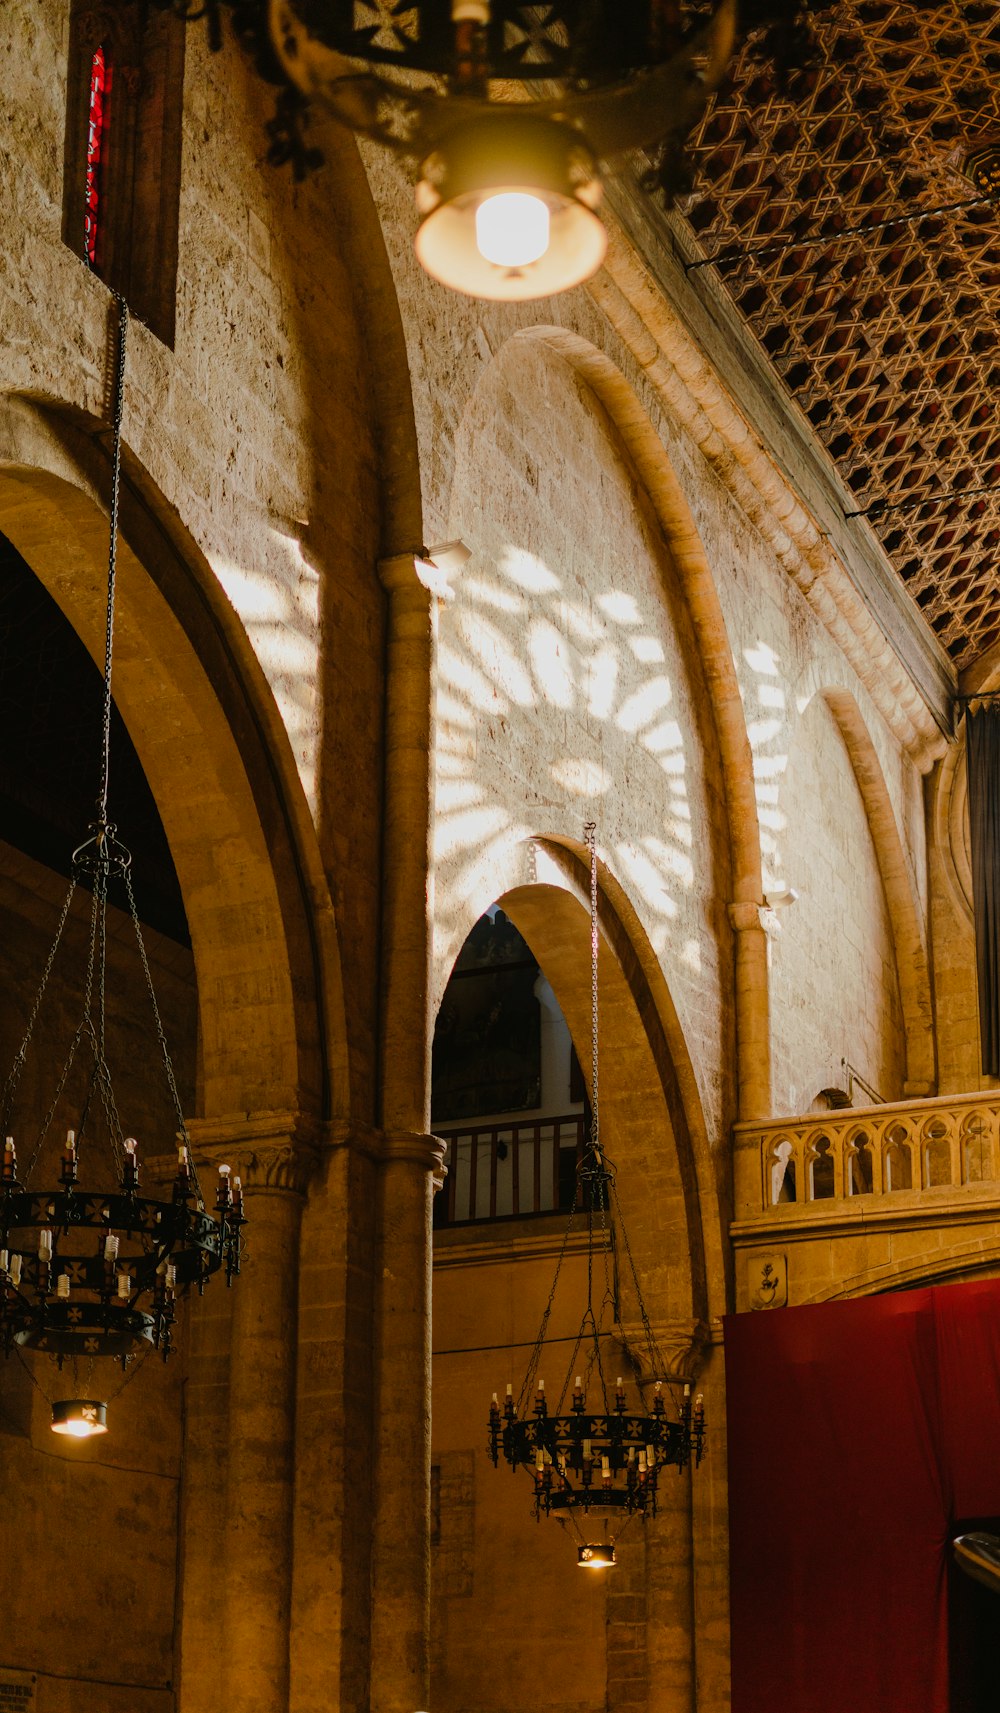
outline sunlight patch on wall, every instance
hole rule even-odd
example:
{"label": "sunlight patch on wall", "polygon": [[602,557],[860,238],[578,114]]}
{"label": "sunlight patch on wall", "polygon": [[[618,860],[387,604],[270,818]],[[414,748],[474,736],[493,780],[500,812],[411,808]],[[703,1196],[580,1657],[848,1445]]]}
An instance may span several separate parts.
{"label": "sunlight patch on wall", "polygon": [[758,641],[755,647],[744,649],[744,659],[754,672],[760,676],[771,677],[780,677],[780,667],[778,658],[771,647],[762,641]]}
{"label": "sunlight patch on wall", "polygon": [[569,662],[567,658],[568,646],[565,639],[552,623],[546,620],[536,618],[531,625],[528,636],[528,651],[538,688],[544,700],[557,707],[568,709],[572,707],[575,697],[575,687]]}
{"label": "sunlight patch on wall", "polygon": [[644,664],[662,664],[665,660],[665,652],[659,639],[650,636],[629,637],[628,642],[632,652],[637,660]]}
{"label": "sunlight patch on wall", "polygon": [[623,843],[616,847],[617,859],[651,909],[661,916],[673,919],[677,914],[677,904],[665,889],[663,872],[654,863],[646,852],[633,845]]}
{"label": "sunlight patch on wall", "polygon": [[438,666],[441,679],[457,691],[465,695],[471,705],[485,712],[506,712],[509,705],[499,694],[496,688],[479,668],[447,646],[441,645],[438,655]]}
{"label": "sunlight patch on wall", "polygon": [[623,591],[610,591],[597,597],[597,604],[612,621],[624,626],[639,625],[643,621],[634,597]]}
{"label": "sunlight patch on wall", "polygon": [[692,887],[694,880],[694,870],[690,855],[667,844],[649,834],[643,841],[645,848],[658,863],[661,870],[678,880],[687,888]]}
{"label": "sunlight patch on wall", "polygon": [[604,721],[610,717],[616,700],[619,666],[617,651],[606,645],[584,663],[581,679],[583,691],[591,718]]}
{"label": "sunlight patch on wall", "polygon": [[460,779],[439,780],[436,789],[436,801],[439,812],[448,813],[483,801],[483,790],[473,779],[465,777]]}
{"label": "sunlight patch on wall", "polygon": [[442,860],[463,849],[479,847],[507,822],[506,812],[498,806],[485,806],[444,816],[436,820],[434,838],[434,855],[437,860]]}
{"label": "sunlight patch on wall", "polygon": [[554,592],[561,587],[560,581],[542,561],[526,550],[510,547],[501,556],[499,568],[502,574],[519,587],[533,594],[545,594]]}
{"label": "sunlight patch on wall", "polygon": [[528,611],[528,604],[522,597],[488,583],[479,578],[465,575],[462,580],[463,591],[466,596],[482,604],[513,615]]}
{"label": "sunlight patch on wall", "polygon": [[436,700],[437,714],[442,727],[438,742],[438,747],[464,749],[467,740],[449,731],[448,727],[474,729],[477,724],[475,713],[467,704],[439,686]]}
{"label": "sunlight patch on wall", "polygon": [[258,570],[225,563],[215,565],[216,574],[243,625],[272,692],[288,736],[300,780],[313,816],[317,813],[317,775],[321,717],[318,665],[319,619],[319,574],[304,556],[299,540],[272,526],[268,531],[267,565]]}
{"label": "sunlight patch on wall", "polygon": [[533,708],[536,702],[535,689],[527,672],[503,634],[480,614],[463,612],[459,618],[459,627],[463,641],[483,669],[508,697],[521,708]]}
{"label": "sunlight patch on wall", "polygon": [[563,789],[574,795],[586,798],[603,795],[611,788],[611,777],[603,766],[593,760],[569,758],[553,765],[550,770],[553,778]]}
{"label": "sunlight patch on wall", "polygon": [[672,691],[669,679],[664,675],[658,675],[650,680],[621,704],[617,718],[618,727],[625,732],[636,733],[651,722],[672,700]]}

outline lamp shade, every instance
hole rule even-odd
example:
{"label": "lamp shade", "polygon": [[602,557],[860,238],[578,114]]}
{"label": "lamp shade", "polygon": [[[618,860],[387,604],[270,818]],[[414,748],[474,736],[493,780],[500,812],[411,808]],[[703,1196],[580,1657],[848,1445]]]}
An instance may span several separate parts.
{"label": "lamp shade", "polygon": [[51,1427],[52,1431],[59,1434],[84,1439],[107,1432],[106,1405],[103,1401],[78,1399],[53,1401]]}
{"label": "lamp shade", "polygon": [[603,262],[608,238],[596,211],[602,192],[595,164],[581,132],[555,120],[496,114],[456,126],[423,162],[416,193],[421,222],[415,241],[416,255],[426,271],[444,285],[471,296],[494,300],[525,301],[554,295],[588,279]]}
{"label": "lamp shade", "polygon": [[613,1568],[617,1563],[614,1545],[608,1542],[583,1544],[578,1547],[578,1566],[582,1568],[599,1569]]}

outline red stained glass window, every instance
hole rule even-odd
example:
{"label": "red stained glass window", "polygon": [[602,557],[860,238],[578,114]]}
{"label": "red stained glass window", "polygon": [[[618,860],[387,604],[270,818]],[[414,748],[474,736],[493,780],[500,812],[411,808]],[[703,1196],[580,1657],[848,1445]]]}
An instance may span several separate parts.
{"label": "red stained glass window", "polygon": [[111,67],[102,44],[95,50],[91,62],[86,165],[84,230],[86,259],[92,268],[98,268],[102,243],[102,171],[107,143],[111,78]]}

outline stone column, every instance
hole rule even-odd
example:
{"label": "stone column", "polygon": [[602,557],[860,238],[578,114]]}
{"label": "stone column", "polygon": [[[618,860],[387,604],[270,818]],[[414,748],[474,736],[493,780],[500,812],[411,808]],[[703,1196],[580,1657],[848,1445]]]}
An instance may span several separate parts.
{"label": "stone column", "polygon": [[[656,1518],[642,1524],[639,1539],[644,1560],[644,1601],[638,1592],[629,1600],[609,1596],[608,1664],[609,1682],[608,1702],[613,1713],[654,1713],[693,1713],[698,1703],[696,1689],[698,1635],[695,1622],[696,1597],[692,1510],[693,1494],[702,1475],[688,1467],[684,1470],[664,1469],[659,1480]],[[641,1327],[625,1328],[629,1349],[644,1382],[665,1376],[677,1389],[690,1382],[694,1393],[703,1353],[710,1340],[709,1328],[700,1320],[686,1318],[654,1324],[654,1336],[662,1366],[655,1369]],[[635,1524],[622,1545],[631,1542],[636,1534]],[[631,1622],[622,1621],[624,1612],[631,1611]]]}
{"label": "stone column", "polygon": [[427,1707],[429,1680],[430,1573],[429,1510],[431,1348],[431,1206],[435,1183],[443,1168],[445,1144],[433,1135],[397,1133],[385,1136],[380,1177],[379,1235],[381,1260],[377,1319],[378,1363],[375,1522],[374,1526],[371,1713],[415,1713]]}
{"label": "stone column", "polygon": [[[196,1155],[206,1181],[214,1164],[227,1162],[242,1179],[248,1224],[242,1271],[233,1288],[229,1375],[229,1416],[223,1573],[217,1596],[226,1703],[233,1713],[287,1713],[289,1694],[289,1638],[292,1576],[294,1443],[299,1229],[305,1188],[315,1155],[296,1140],[296,1123],[287,1116],[268,1115],[270,1122],[192,1126]],[[214,1199],[214,1185],[204,1182],[206,1200]]]}
{"label": "stone column", "polygon": [[736,902],[729,905],[729,918],[736,935],[736,1008],[738,1087],[738,1115],[740,1122],[771,1117],[771,1055],[768,970],[768,938],[763,917],[764,905],[751,902]]}
{"label": "stone column", "polygon": [[390,597],[388,635],[381,998],[381,1058],[380,1117],[383,1139],[379,1172],[375,1478],[372,1579],[371,1713],[417,1713],[427,1707],[429,1672],[430,1306],[432,1192],[443,1162],[444,1145],[425,1133],[429,1115],[430,1003],[430,900],[433,882],[431,823],[433,786],[432,711],[438,601],[451,595],[444,577],[460,569],[468,554],[459,542],[442,549],[395,556],[380,562],[380,575]]}

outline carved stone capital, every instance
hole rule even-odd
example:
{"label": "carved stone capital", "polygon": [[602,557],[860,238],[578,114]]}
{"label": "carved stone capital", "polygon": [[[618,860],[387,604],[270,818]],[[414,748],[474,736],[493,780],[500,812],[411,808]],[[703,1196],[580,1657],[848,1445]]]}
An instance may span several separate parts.
{"label": "carved stone capital", "polygon": [[768,930],[763,918],[766,907],[762,901],[736,901],[729,904],[728,913],[730,924],[736,933],[741,933],[754,930],[763,933]]}
{"label": "carved stone capital", "polygon": [[703,1320],[685,1319],[653,1323],[653,1332],[658,1354],[663,1359],[664,1371],[663,1375],[655,1374],[644,1327],[640,1324],[621,1324],[619,1332],[642,1381],[665,1378],[676,1383],[693,1383],[701,1367],[707,1350],[712,1341],[711,1330]]}
{"label": "carved stone capital", "polygon": [[434,1135],[408,1132],[385,1132],[382,1142],[381,1159],[387,1162],[405,1160],[433,1173],[436,1182],[443,1182],[446,1171],[444,1163],[448,1146],[446,1141]]}
{"label": "carved stone capital", "polygon": [[241,1178],[244,1193],[287,1193],[303,1196],[320,1157],[320,1127],[310,1118],[289,1112],[266,1112],[190,1121],[187,1127],[197,1168],[215,1168],[225,1163]]}

